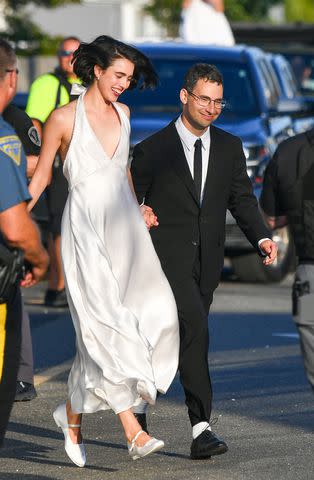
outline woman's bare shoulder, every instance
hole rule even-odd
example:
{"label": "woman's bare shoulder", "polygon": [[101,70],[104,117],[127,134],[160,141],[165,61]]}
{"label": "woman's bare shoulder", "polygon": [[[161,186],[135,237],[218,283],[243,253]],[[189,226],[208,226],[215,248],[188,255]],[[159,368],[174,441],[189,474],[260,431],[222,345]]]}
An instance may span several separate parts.
{"label": "woman's bare shoulder", "polygon": [[72,125],[74,120],[75,113],[77,101],[73,101],[68,104],[58,108],[53,111],[50,115],[47,121],[47,122],[57,124],[61,126],[65,126]]}
{"label": "woman's bare shoulder", "polygon": [[122,109],[127,116],[129,119],[130,117],[130,110],[128,106],[122,103],[118,102],[117,101],[117,105],[121,108],[122,108]]}

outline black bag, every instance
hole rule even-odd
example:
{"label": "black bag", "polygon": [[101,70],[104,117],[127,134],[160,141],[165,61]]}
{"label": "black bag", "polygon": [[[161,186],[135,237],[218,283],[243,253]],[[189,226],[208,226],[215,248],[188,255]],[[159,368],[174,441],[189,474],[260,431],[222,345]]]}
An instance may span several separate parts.
{"label": "black bag", "polygon": [[18,249],[13,249],[11,250],[4,246],[5,245],[0,244],[0,303],[6,303],[12,298],[17,286],[19,282],[24,276],[24,255],[22,251]]}

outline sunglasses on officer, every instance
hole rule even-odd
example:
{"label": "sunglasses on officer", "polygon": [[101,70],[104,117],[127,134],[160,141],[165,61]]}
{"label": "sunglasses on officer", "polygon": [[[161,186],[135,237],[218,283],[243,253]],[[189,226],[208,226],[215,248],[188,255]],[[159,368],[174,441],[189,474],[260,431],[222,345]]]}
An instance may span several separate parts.
{"label": "sunglasses on officer", "polygon": [[7,69],[5,70],[7,73],[14,72],[17,74],[19,73],[19,69],[18,68],[14,68],[12,69]]}
{"label": "sunglasses on officer", "polygon": [[67,57],[73,55],[75,51],[73,50],[66,50],[62,49],[58,51],[58,56],[61,57]]}

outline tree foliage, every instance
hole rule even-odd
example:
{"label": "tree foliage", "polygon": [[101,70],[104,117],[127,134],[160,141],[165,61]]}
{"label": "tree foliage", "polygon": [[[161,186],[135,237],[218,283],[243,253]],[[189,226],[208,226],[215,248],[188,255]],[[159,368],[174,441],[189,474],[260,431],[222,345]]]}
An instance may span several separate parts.
{"label": "tree foliage", "polygon": [[[55,54],[57,47],[61,40],[61,36],[51,36],[42,31],[31,19],[25,8],[30,2],[29,0],[4,0],[4,13],[5,21],[7,26],[4,32],[0,32],[1,36],[6,38],[15,44],[17,52],[20,54]],[[70,3],[80,3],[80,0],[32,0],[32,4],[48,8],[52,8]]]}
{"label": "tree foliage", "polygon": [[270,7],[277,3],[281,3],[280,0],[225,0],[225,13],[228,19],[232,21],[262,21],[267,19],[267,13]]}
{"label": "tree foliage", "polygon": [[13,12],[20,11],[22,8],[31,3],[40,6],[47,8],[52,8],[66,4],[71,3],[80,3],[80,0],[32,0],[32,2],[29,1],[31,0],[5,0],[5,4],[7,9],[11,10],[11,12]]}
{"label": "tree foliage", "polygon": [[285,9],[286,17],[288,21],[298,21],[308,23],[314,22],[314,4],[313,0],[297,0],[299,1],[291,0],[285,0]]}
{"label": "tree foliage", "polygon": [[173,36],[177,36],[180,22],[182,0],[152,0],[148,5],[144,7],[144,11],[150,15],[161,25],[165,28],[168,35]]}

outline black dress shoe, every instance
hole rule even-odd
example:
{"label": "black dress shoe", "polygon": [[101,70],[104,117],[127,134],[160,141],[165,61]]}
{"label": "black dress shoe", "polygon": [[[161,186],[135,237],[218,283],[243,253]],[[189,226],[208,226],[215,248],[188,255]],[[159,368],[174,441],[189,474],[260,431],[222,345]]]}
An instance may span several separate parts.
{"label": "black dress shoe", "polygon": [[21,381],[17,381],[16,388],[16,392],[14,401],[16,402],[23,401],[30,401],[37,397],[37,394],[35,389],[33,385],[29,383]]}
{"label": "black dress shoe", "polygon": [[134,413],[134,417],[135,416],[143,431],[149,434],[147,426],[146,414],[142,413]]}
{"label": "black dress shoe", "polygon": [[45,305],[51,307],[67,307],[67,298],[66,296],[65,289],[59,290],[48,289],[46,292],[44,302]]}
{"label": "black dress shoe", "polygon": [[205,430],[195,439],[193,441],[191,445],[191,456],[190,454],[191,459],[204,459],[209,458],[214,455],[219,455],[227,452],[228,448],[225,442],[216,437],[214,433],[209,430]]}

